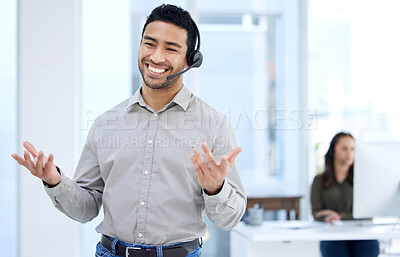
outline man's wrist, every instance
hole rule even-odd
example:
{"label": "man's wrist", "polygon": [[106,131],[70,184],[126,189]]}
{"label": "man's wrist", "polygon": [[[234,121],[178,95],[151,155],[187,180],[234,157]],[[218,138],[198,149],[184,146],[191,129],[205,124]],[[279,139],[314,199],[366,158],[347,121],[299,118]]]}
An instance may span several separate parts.
{"label": "man's wrist", "polygon": [[208,190],[204,188],[204,192],[208,195],[215,195],[219,193],[222,189],[224,184],[224,181],[221,186],[217,189],[216,190],[208,191]]}
{"label": "man's wrist", "polygon": [[57,172],[58,172],[60,176],[59,181],[53,184],[51,183],[45,182],[47,181],[42,180],[43,183],[46,187],[51,188],[56,187],[61,181],[61,173],[60,169],[56,166],[55,165]]}

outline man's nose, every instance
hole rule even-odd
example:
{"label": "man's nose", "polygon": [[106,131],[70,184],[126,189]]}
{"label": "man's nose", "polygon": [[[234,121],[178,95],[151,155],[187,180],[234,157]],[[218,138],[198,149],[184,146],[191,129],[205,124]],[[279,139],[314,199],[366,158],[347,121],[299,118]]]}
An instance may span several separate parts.
{"label": "man's nose", "polygon": [[165,60],[165,56],[162,49],[159,47],[157,47],[151,55],[150,58],[154,63],[163,63]]}

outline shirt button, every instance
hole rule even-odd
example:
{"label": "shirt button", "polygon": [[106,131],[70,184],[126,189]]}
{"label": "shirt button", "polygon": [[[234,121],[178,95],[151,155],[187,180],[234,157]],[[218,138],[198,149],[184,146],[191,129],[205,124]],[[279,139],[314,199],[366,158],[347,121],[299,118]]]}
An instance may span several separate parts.
{"label": "shirt button", "polygon": [[144,206],[145,204],[144,200],[143,202],[142,200],[140,203],[141,206]]}
{"label": "shirt button", "polygon": [[149,173],[148,169],[147,171],[146,169],[144,172],[145,175],[148,175]]}
{"label": "shirt button", "polygon": [[150,138],[148,141],[148,145],[149,143],[151,145],[153,142]]}
{"label": "shirt button", "polygon": [[155,113],[153,114],[155,118],[156,117],[158,116],[158,113]]}
{"label": "shirt button", "polygon": [[138,233],[138,237],[141,238],[143,237],[143,234],[142,233]]}

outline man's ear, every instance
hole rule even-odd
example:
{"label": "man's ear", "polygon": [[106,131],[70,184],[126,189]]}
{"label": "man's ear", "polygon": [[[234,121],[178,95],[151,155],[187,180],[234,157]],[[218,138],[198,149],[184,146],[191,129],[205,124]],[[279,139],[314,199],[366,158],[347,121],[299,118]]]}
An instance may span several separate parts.
{"label": "man's ear", "polygon": [[185,54],[184,59],[184,64],[185,62],[184,69],[190,68],[189,67],[186,56]]}

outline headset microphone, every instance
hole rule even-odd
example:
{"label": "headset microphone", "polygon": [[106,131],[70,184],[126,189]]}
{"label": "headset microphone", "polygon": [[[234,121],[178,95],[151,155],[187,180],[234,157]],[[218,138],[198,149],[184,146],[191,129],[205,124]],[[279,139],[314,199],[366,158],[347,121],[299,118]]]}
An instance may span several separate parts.
{"label": "headset microphone", "polygon": [[189,67],[182,71],[176,74],[168,76],[167,79],[168,80],[170,80],[188,71],[193,67],[191,66],[189,66]]}

